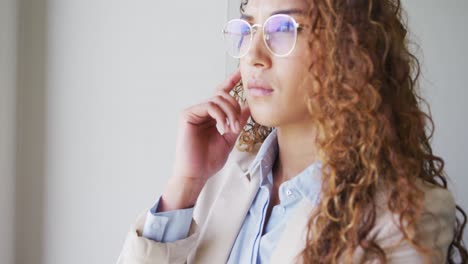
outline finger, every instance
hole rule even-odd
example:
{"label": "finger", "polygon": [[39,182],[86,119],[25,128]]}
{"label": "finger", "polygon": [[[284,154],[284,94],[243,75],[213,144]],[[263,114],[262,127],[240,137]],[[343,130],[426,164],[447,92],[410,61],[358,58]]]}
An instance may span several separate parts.
{"label": "finger", "polygon": [[240,115],[232,104],[223,97],[221,96],[217,96],[212,99],[212,102],[214,102],[223,110],[229,121],[230,130],[234,131],[238,131],[238,127],[236,128],[235,124],[239,122],[238,118]]}
{"label": "finger", "polygon": [[225,99],[236,109],[236,113],[240,115],[241,111],[241,107],[239,103],[236,98],[233,97],[233,96],[226,92],[222,91],[221,91],[217,93],[218,96],[222,96]]}
{"label": "finger", "polygon": [[239,134],[239,133],[243,131],[245,126],[246,125],[248,120],[251,115],[250,109],[248,105],[245,105],[245,107],[242,107],[240,116],[239,116],[237,121],[235,122],[239,122],[237,124],[238,129],[235,130],[233,134],[237,137]]}
{"label": "finger", "polygon": [[183,120],[194,125],[199,125],[207,123],[211,120],[215,120],[218,125],[225,129],[226,116],[223,110],[214,102],[208,101],[209,102],[202,103],[189,108],[183,112],[182,116],[182,120]]}
{"label": "finger", "polygon": [[219,91],[230,92],[236,85],[241,79],[240,69],[236,69],[223,83],[218,86],[217,90]]}
{"label": "finger", "polygon": [[243,108],[242,109],[241,116],[239,117],[240,121],[239,129],[238,130],[233,132],[234,133],[229,133],[225,135],[226,139],[230,141],[228,142],[235,142],[239,135],[244,129],[243,129],[247,121],[250,116],[250,110],[248,106]]}
{"label": "finger", "polygon": [[229,128],[226,123],[226,115],[223,110],[220,106],[213,102],[209,102],[207,105],[208,108],[207,109],[209,115],[216,120],[217,126],[220,126],[223,130],[224,131],[220,133],[222,134],[228,131],[230,129]]}

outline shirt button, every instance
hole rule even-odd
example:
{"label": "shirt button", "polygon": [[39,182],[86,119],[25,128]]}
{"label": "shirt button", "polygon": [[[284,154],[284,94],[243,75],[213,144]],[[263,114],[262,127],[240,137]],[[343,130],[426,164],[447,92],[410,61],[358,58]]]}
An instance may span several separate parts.
{"label": "shirt button", "polygon": [[292,195],[292,191],[289,189],[287,189],[286,192],[287,196],[291,196]]}

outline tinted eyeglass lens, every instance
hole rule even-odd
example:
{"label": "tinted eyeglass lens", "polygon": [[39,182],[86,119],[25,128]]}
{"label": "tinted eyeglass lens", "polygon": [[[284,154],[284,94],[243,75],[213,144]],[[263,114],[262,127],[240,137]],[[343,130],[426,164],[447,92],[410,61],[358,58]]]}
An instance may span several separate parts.
{"label": "tinted eyeglass lens", "polygon": [[294,47],[297,33],[295,23],[291,17],[283,15],[272,16],[266,23],[264,28],[265,38],[268,46],[273,53],[278,55],[283,56],[289,53]]}
{"label": "tinted eyeglass lens", "polygon": [[[284,56],[290,53],[294,47],[297,35],[296,24],[293,18],[287,15],[275,15],[269,18],[265,23],[263,30],[266,44],[269,50],[274,54],[280,56]],[[224,37],[227,53],[236,58],[239,58],[245,55],[248,51],[250,47],[252,36],[252,28],[249,23],[241,19],[233,19],[227,23],[224,29]]]}
{"label": "tinted eyeglass lens", "polygon": [[238,19],[230,20],[226,25],[224,29],[224,39],[228,54],[232,56],[237,58],[242,56],[246,54],[248,50],[250,44],[251,36],[251,29],[249,25],[246,21]]}

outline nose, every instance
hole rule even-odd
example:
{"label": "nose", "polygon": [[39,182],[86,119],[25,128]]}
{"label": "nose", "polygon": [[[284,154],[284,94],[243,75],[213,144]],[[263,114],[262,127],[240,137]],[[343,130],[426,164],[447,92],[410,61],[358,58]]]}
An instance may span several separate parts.
{"label": "nose", "polygon": [[249,50],[245,56],[244,59],[248,64],[257,67],[271,67],[271,58],[263,38],[264,38],[262,28],[259,26],[253,26],[252,39]]}

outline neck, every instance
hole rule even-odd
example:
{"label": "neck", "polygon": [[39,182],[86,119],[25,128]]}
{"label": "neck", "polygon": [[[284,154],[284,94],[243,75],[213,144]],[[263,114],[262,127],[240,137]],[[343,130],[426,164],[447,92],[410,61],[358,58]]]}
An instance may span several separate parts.
{"label": "neck", "polygon": [[299,174],[301,172],[311,164],[316,161],[317,157],[316,140],[316,131],[312,125],[304,125],[303,121],[301,125],[290,125],[281,127],[277,127],[278,151],[278,155],[273,170],[275,174],[275,180],[280,184]]}

